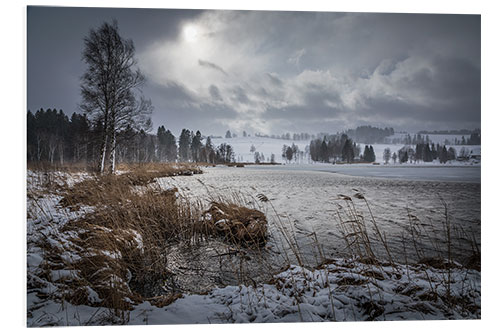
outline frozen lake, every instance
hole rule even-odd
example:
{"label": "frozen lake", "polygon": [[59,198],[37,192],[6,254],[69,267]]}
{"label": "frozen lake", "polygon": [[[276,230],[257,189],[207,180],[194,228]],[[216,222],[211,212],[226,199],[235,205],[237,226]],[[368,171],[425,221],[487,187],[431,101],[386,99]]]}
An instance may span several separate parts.
{"label": "frozen lake", "polygon": [[393,179],[412,180],[435,181],[447,181],[480,183],[481,179],[481,175],[480,166],[476,166],[448,165],[444,166],[439,164],[433,165],[373,165],[367,164],[341,165],[325,164],[319,163],[317,164],[292,164],[276,166],[247,166],[247,168],[265,169],[272,170],[287,170],[318,171],[336,173],[353,176],[389,178]]}
{"label": "frozen lake", "polygon": [[[444,238],[443,222],[445,218],[443,200],[447,205],[455,239],[451,246],[456,257],[465,258],[471,254],[473,237],[480,247],[481,229],[481,191],[479,167],[432,167],[340,166],[318,164],[313,165],[255,166],[240,168],[217,167],[204,169],[204,174],[185,177],[164,178],[159,181],[165,187],[176,186],[185,195],[207,203],[218,196],[238,198],[248,204],[257,204],[266,214],[270,223],[280,218],[296,236],[300,246],[313,264],[315,254],[312,233],[315,232],[326,256],[347,255],[345,243],[340,234],[338,214],[340,205],[345,207],[345,202],[339,199],[339,195],[353,195],[356,189],[363,193],[368,201],[379,228],[385,235],[398,261],[404,261],[405,256],[416,259],[410,240],[401,241],[404,232],[408,238],[409,213],[419,218],[419,231],[429,250],[435,246],[442,247]],[[356,209],[366,219],[366,224],[370,229],[369,214],[364,201],[355,199]],[[271,226],[271,247],[278,251],[276,240],[277,230]],[[260,203],[257,199],[258,194],[265,194],[272,203]]]}

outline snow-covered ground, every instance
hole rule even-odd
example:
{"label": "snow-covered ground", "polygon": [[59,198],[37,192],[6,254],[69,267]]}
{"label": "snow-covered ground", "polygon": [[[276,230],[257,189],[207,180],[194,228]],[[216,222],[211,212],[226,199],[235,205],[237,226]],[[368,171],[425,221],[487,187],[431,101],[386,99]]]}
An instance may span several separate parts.
{"label": "snow-covered ground", "polygon": [[[307,268],[293,265],[287,269],[275,272],[272,280],[254,285],[232,285],[217,287],[204,294],[184,293],[180,299],[165,307],[157,307],[146,301],[136,305],[122,317],[107,309],[83,305],[73,305],[56,297],[43,296],[58,293],[58,286],[47,280],[44,270],[45,252],[37,246],[37,240],[44,238],[62,250],[66,261],[76,260],[65,245],[67,235],[60,230],[64,224],[93,209],[85,206],[76,212],[59,206],[60,195],[43,193],[44,174],[28,173],[27,267],[28,289],[27,301],[29,326],[73,325],[210,323],[313,321],[448,319],[464,319],[481,318],[481,272],[463,268],[459,264],[450,271],[417,265],[370,265],[342,258],[343,241],[339,237],[334,216],[339,202],[335,200],[339,194],[352,194],[353,187],[365,193],[382,230],[392,246],[401,242],[398,238],[407,223],[407,208],[421,219],[420,228],[431,225],[439,231],[442,211],[439,195],[448,202],[453,222],[465,233],[472,232],[480,242],[480,186],[476,184],[406,181],[344,176],[333,173],[310,170],[290,170],[285,165],[273,170],[269,167],[233,168],[224,167],[206,168],[203,174],[186,177],[161,178],[160,185],[168,187],[177,186],[184,195],[206,197],[207,188],[220,194],[242,193],[245,199],[264,192],[283,220],[293,229],[308,264]],[[319,260],[310,249],[312,231],[317,233],[325,257],[332,258],[327,265],[315,268]],[[62,268],[50,274],[60,279],[77,273]],[[444,301],[458,295],[464,302],[451,307]],[[271,220],[276,215],[268,205],[266,212]],[[359,213],[368,216],[366,210],[359,201]],[[94,290],[88,290],[89,297],[100,298]],[[83,179],[84,175],[69,178],[71,182]],[[277,248],[270,247],[270,255]]]}
{"label": "snow-covered ground", "polygon": [[[366,265],[354,261],[337,259],[318,269],[311,269],[295,266],[275,275],[273,283],[264,284],[257,287],[241,285],[215,289],[206,295],[186,295],[167,306],[159,308],[147,302],[141,303],[128,313],[126,324],[141,325],[216,323],[316,322],[329,321],[397,320],[476,319],[480,319],[481,285],[480,273],[476,271],[469,271],[465,274],[463,268],[451,269],[448,286],[448,271],[419,266],[386,266]],[[59,325],[93,325],[106,323],[112,316],[103,309],[98,309],[86,306],[75,306],[48,300],[44,306],[32,311],[33,318],[30,323],[36,326]],[[458,297],[465,302],[451,307],[445,303],[448,291],[450,299]]]}

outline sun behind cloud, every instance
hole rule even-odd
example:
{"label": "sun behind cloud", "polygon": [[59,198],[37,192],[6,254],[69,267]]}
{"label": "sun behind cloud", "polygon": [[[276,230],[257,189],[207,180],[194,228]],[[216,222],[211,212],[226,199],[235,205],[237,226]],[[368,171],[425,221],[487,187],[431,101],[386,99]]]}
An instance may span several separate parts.
{"label": "sun behind cloud", "polygon": [[198,39],[199,35],[199,30],[196,26],[192,25],[188,25],[184,27],[183,34],[184,39],[188,42],[194,42]]}

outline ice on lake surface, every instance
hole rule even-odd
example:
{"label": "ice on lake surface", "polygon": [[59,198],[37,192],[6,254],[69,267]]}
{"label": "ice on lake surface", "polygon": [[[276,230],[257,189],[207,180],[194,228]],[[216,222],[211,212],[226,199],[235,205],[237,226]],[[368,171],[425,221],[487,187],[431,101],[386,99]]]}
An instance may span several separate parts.
{"label": "ice on lake surface", "polygon": [[248,166],[251,168],[267,169],[272,170],[278,168],[286,170],[318,171],[327,172],[338,173],[346,175],[364,177],[376,177],[409,180],[438,181],[452,181],[480,183],[480,166],[458,165],[423,164],[419,165],[380,165],[362,164],[338,165],[320,163],[316,164],[292,164],[277,166]]}
{"label": "ice on lake surface", "polygon": [[[378,225],[387,238],[393,252],[401,263],[407,255],[415,261],[416,255],[409,239],[402,241],[403,231],[408,238],[409,213],[418,217],[422,240],[429,235],[432,241],[424,245],[430,250],[444,241],[445,203],[454,229],[452,249],[456,258],[465,258],[470,255],[473,247],[472,238],[480,247],[480,167],[402,167],[382,166],[318,165],[249,166],[242,168],[217,167],[204,169],[204,173],[190,177],[163,178],[159,182],[166,187],[177,186],[183,194],[209,201],[211,197],[242,195],[248,203],[257,202],[266,213],[270,221],[276,220],[277,216],[269,204],[259,203],[256,198],[258,194],[266,195],[282,220],[296,233],[298,242],[314,264],[315,253],[312,235],[315,232],[326,256],[347,255],[345,242],[339,232],[338,208],[346,203],[339,199],[339,195],[353,195],[356,189],[365,195]],[[363,200],[355,200],[356,206],[370,228],[369,212]],[[271,234],[276,237],[276,230],[271,227]]]}

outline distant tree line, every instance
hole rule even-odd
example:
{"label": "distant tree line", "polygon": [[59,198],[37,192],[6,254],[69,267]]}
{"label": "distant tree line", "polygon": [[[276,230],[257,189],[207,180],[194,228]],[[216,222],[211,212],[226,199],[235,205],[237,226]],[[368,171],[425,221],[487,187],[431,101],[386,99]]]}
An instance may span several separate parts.
{"label": "distant tree line", "polygon": [[359,156],[360,152],[359,146],[345,134],[337,135],[324,136],[323,139],[316,139],[311,141],[308,148],[310,155],[312,161],[326,162],[337,161],[341,161],[349,163],[353,162],[355,158]]}
{"label": "distant tree line", "polygon": [[[418,133],[413,135],[407,134],[405,136],[397,138],[392,138],[390,141],[386,140],[385,144],[386,143],[401,144],[407,145],[428,144],[432,144],[428,134],[423,133],[423,130]],[[453,144],[456,145],[481,145],[481,137],[479,132],[473,132],[468,139],[464,137],[463,135],[461,139],[455,138],[454,137],[453,142],[448,139],[445,139],[444,142],[445,145],[449,145]],[[449,134],[448,132],[444,134]]]}
{"label": "distant tree line", "polygon": [[[178,141],[173,134],[162,125],[158,129],[156,135],[146,134],[150,137],[151,143],[150,142],[151,150],[156,152],[150,156],[148,162],[193,162],[198,163],[202,162],[207,163],[227,163],[234,162],[235,155],[233,147],[229,144],[223,143],[216,147],[212,143],[211,136],[203,137],[199,129],[196,133],[187,129],[182,129]],[[122,161],[124,162],[135,162],[133,161]]]}
{"label": "distant tree line", "polygon": [[[85,116],[74,112],[70,118],[61,110],[51,109],[45,110],[41,109],[34,113],[28,110],[27,119],[27,156],[28,162],[45,162],[62,165],[69,162],[84,162],[97,167],[101,161],[101,142],[103,130],[99,122],[93,123]],[[128,127],[116,133],[116,163],[130,162],[134,163],[157,162],[189,162],[228,163],[234,161],[234,151],[231,145],[223,143],[217,147],[213,146],[210,137],[203,138],[200,131],[193,132],[186,129],[182,129],[178,141],[172,133],[163,126],[159,126],[156,135]]]}
{"label": "distant tree line", "polygon": [[255,133],[255,137],[259,137],[277,139],[292,141],[308,141],[317,137],[313,134],[305,133],[291,133],[287,132],[287,133],[280,134],[276,134],[266,135],[268,134]]}
{"label": "distant tree line", "polygon": [[64,114],[62,110],[50,109],[41,109],[33,113],[28,110],[27,119],[27,159],[31,162],[45,162],[63,164],[70,161],[75,162],[85,161],[94,159],[99,153],[99,148],[97,143],[100,133],[100,128],[92,128],[86,116],[75,113],[69,118]]}
{"label": "distant tree line", "polygon": [[365,161],[366,162],[375,162],[376,158],[376,157],[373,146],[371,146],[365,145],[364,151],[362,157],[361,155],[361,160]]}
{"label": "distant tree line", "polygon": [[282,157],[285,161],[290,162],[293,160],[295,162],[304,160],[305,152],[300,150],[298,146],[294,144],[293,142],[291,146],[285,145],[283,145],[282,150]]}
{"label": "distant tree line", "polygon": [[[415,163],[420,161],[427,162],[431,162],[438,159],[440,163],[445,163],[448,161],[457,160],[457,155],[456,150],[452,147],[446,148],[446,145],[424,143],[420,143],[415,146],[415,150],[412,146],[406,145],[397,151],[391,154],[390,148],[386,148],[383,153],[383,160],[386,165],[392,157],[393,163],[399,162],[400,163]],[[465,149],[462,149],[461,154],[466,155]]]}
{"label": "distant tree line", "polygon": [[438,159],[440,163],[445,163],[448,161],[456,160],[456,150],[452,147],[446,148],[446,145],[435,144],[434,143],[430,144],[417,144],[414,153],[413,152],[409,158],[412,161],[418,162],[419,161],[430,162]]}
{"label": "distant tree line", "polygon": [[[420,131],[412,136],[409,133],[401,137],[388,138],[396,133],[393,128],[379,128],[368,125],[369,126],[359,126],[354,129],[349,129],[341,133],[337,133],[337,135],[345,134],[355,142],[361,142],[367,144],[382,143],[386,143],[410,145],[415,145],[421,143],[432,143],[428,134],[459,134],[470,135],[470,139],[463,136],[461,140],[456,138],[452,142],[445,139],[444,144],[449,145],[453,144],[458,145],[480,145],[480,129],[470,130],[432,131]],[[330,136],[330,133],[320,133],[316,134],[302,133],[291,133],[287,132],[282,134],[270,134],[254,133],[256,137],[268,138],[295,141],[307,141]],[[232,133],[228,130],[225,135],[226,138],[237,138],[236,133]],[[251,136],[245,131],[243,131],[243,137]]]}
{"label": "distant tree line", "polygon": [[[480,133],[476,132],[475,132],[471,134],[469,138],[466,139],[463,135],[462,137],[459,141],[456,137],[454,141],[455,145],[480,145],[481,143],[481,137]],[[445,144],[450,144],[448,140],[445,140]]]}
{"label": "distant tree line", "polygon": [[465,129],[460,129],[462,130],[445,130],[425,131],[420,131],[417,133],[422,134],[428,134],[447,135],[463,135],[480,134],[480,129],[469,130]]}
{"label": "distant tree line", "polygon": [[402,143],[406,145],[428,144],[432,143],[428,135],[424,136],[419,133],[418,134],[414,134],[413,137],[409,134],[408,134],[401,139],[398,143]]}
{"label": "distant tree line", "polygon": [[359,126],[355,129],[349,129],[343,133],[347,135],[357,142],[362,142],[368,144],[379,143],[383,143],[388,136],[394,135],[394,128],[383,128],[385,129],[369,126]]}

